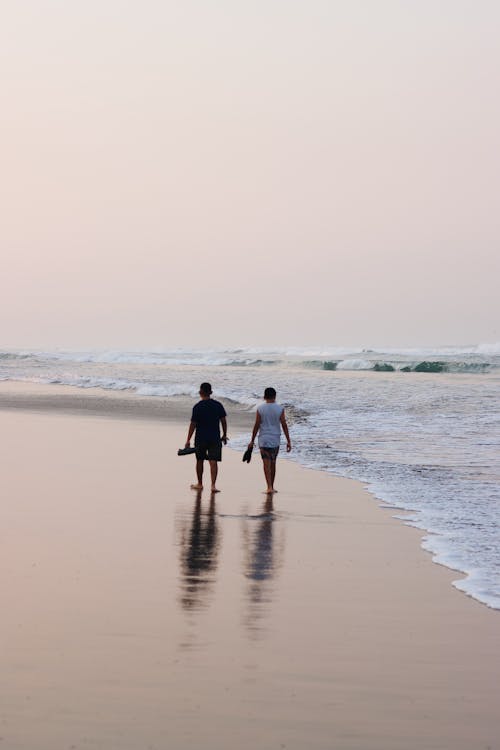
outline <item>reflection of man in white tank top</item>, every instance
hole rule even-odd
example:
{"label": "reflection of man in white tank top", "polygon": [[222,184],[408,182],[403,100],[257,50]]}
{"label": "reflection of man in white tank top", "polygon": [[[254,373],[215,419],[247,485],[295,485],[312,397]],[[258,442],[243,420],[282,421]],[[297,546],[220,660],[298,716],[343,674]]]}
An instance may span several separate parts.
{"label": "reflection of man in white tank top", "polygon": [[276,403],[276,390],[270,387],[265,389],[264,398],[266,402],[258,407],[251,440],[247,448],[252,448],[258,432],[258,442],[263,462],[264,472],[267,484],[267,493],[275,493],[274,482],[276,470],[276,461],[279,450],[281,433],[282,428],[287,441],[287,452],[291,451],[291,441],[283,407]]}

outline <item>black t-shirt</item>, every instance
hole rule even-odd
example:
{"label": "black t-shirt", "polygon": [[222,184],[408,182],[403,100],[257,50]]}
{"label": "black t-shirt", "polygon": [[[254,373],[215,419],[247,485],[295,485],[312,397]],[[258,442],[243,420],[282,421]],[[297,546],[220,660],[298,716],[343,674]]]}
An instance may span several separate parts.
{"label": "black t-shirt", "polygon": [[196,424],[195,445],[206,443],[219,443],[221,439],[219,425],[221,418],[225,417],[226,413],[222,404],[216,400],[210,399],[201,399],[193,408],[191,421]]}

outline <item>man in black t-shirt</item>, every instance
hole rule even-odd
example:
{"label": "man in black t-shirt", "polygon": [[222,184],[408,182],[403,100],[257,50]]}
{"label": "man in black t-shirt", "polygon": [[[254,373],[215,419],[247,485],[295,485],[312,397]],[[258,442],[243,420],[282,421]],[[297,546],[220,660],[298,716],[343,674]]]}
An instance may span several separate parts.
{"label": "man in black t-shirt", "polygon": [[[221,403],[211,398],[212,389],[210,383],[201,383],[199,395],[202,399],[194,406],[185,447],[189,449],[192,436],[195,432],[196,465],[197,483],[190,486],[192,489],[199,490],[203,489],[202,479],[203,475],[204,461],[208,460],[210,465],[211,479],[211,491],[216,492],[220,491],[216,488],[216,480],[218,472],[218,463],[221,459],[221,452],[222,443],[227,444],[227,425],[225,409]],[[223,434],[221,438],[219,425],[222,425]]]}

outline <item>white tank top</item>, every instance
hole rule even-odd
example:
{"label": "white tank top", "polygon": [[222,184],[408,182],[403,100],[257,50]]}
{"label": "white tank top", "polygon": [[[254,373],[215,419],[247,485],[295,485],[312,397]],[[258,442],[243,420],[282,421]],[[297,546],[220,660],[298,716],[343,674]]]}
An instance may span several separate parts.
{"label": "white tank top", "polygon": [[281,431],[280,418],[285,408],[276,403],[266,403],[260,404],[257,410],[261,418],[261,424],[259,429],[258,440],[259,447],[278,447],[280,444],[280,437]]}

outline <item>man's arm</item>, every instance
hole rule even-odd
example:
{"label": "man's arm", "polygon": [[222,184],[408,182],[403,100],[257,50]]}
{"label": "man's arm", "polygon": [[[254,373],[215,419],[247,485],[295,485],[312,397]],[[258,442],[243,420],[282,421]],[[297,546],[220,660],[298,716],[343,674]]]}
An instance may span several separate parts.
{"label": "man's arm", "polygon": [[225,416],[221,418],[221,422],[223,433],[221,438],[224,445],[226,444],[228,439],[227,436],[227,420]]}
{"label": "man's arm", "polygon": [[249,448],[253,446],[255,439],[260,427],[261,423],[261,416],[259,412],[257,412],[256,415],[255,423],[253,429],[251,440],[248,446]]}
{"label": "man's arm", "polygon": [[191,438],[196,428],[196,423],[192,421],[191,421],[189,426],[187,438],[185,446],[186,448],[190,447],[190,444]]}
{"label": "man's arm", "polygon": [[280,422],[287,441],[287,449],[286,447],[287,452],[290,452],[292,448],[289,432],[287,423],[286,421],[285,412],[283,409],[283,411],[280,418]]}

